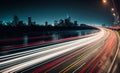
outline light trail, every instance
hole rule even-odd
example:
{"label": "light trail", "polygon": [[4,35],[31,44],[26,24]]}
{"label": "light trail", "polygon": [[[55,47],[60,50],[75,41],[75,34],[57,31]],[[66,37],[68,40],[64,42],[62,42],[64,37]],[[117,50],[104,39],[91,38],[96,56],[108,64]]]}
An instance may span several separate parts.
{"label": "light trail", "polygon": [[[16,41],[20,41],[24,40],[24,37],[19,37],[21,38],[12,38],[0,40],[0,43],[4,43]],[[42,36],[30,37],[29,36],[28,40],[40,39],[53,37],[50,35],[47,36]]]}
{"label": "light trail", "polygon": [[[49,73],[54,73],[54,71],[57,72],[61,73],[65,72],[78,73],[78,72],[82,73],[86,72],[86,71],[90,73],[90,72],[94,72],[94,71],[98,66],[98,65],[101,61],[105,62],[98,67],[101,68],[102,66],[106,65],[105,64],[110,58],[113,52],[111,51],[114,51],[116,46],[116,36],[114,32],[108,29],[103,28],[99,27],[96,27],[100,29],[100,31],[94,34],[84,36],[80,37],[75,37],[58,40],[48,42],[50,43],[53,42],[68,41],[66,42],[65,42],[53,45],[40,48],[38,48],[31,50],[21,52],[8,55],[2,56],[0,58],[0,72],[4,73],[8,73],[19,72],[19,71],[24,73],[25,72],[27,73],[29,70],[33,73],[38,73],[42,72]],[[107,57],[104,61],[103,58],[107,56]],[[96,71],[100,72],[99,71],[100,69]],[[38,45],[38,43],[36,44],[34,43],[36,45]],[[34,46],[32,45],[34,44],[30,45],[30,46]],[[40,68],[39,66],[40,64]],[[32,69],[33,71],[31,71]]]}
{"label": "light trail", "polygon": [[[85,46],[85,45],[95,41],[96,40],[100,38],[104,35],[104,32],[102,31],[97,34],[99,35],[92,36],[87,38],[76,40],[70,44],[66,45],[51,49],[44,51],[29,55],[18,58],[13,59],[11,60],[5,61],[0,63],[0,66],[4,67],[5,64],[8,64],[13,62],[14,63],[21,60],[22,61],[24,59],[29,58],[29,60],[25,62],[20,63],[20,65],[18,62],[18,64],[2,70],[1,72],[4,72],[2,73],[7,72],[15,71],[23,69],[27,67],[29,67],[42,62],[47,60],[58,56],[62,54],[76,50],[83,46]],[[36,57],[37,55],[37,58],[33,60],[32,58]],[[30,60],[31,57],[32,60]],[[95,38],[97,39],[94,39]],[[89,42],[86,42],[87,41]]]}
{"label": "light trail", "polygon": [[38,42],[25,44],[24,46],[24,44],[11,46],[9,47],[1,47],[2,52],[3,51],[16,50],[20,48],[21,49],[22,48],[29,47],[33,46],[31,47],[36,46],[38,46],[39,45],[53,43],[60,42],[69,41],[67,40],[71,41],[77,39],[89,37],[97,34],[97,31],[96,33],[84,35],[85,36],[80,36],[67,38],[63,38],[58,40],[48,41]]}

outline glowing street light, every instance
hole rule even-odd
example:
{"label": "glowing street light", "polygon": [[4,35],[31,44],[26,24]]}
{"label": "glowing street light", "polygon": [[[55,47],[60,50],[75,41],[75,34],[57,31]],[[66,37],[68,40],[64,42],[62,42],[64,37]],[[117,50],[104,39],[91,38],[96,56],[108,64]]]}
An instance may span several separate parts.
{"label": "glowing street light", "polygon": [[113,8],[111,8],[111,11],[115,11],[115,9]]}
{"label": "glowing street light", "polygon": [[107,2],[107,0],[102,0],[105,5]]}
{"label": "glowing street light", "polygon": [[116,16],[115,12],[114,14],[113,12],[113,16]]}

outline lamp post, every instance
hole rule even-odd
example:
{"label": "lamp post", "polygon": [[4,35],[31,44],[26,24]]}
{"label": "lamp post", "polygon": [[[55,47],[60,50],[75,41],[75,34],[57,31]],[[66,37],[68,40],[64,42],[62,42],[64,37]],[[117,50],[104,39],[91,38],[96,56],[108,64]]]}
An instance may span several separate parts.
{"label": "lamp post", "polygon": [[111,11],[114,12],[116,10],[113,8],[111,8]]}
{"label": "lamp post", "polygon": [[102,0],[105,5],[107,2],[107,0]]}
{"label": "lamp post", "polygon": [[114,25],[118,25],[119,21],[118,23],[119,17],[116,6],[114,0],[109,0],[109,3],[108,0],[102,0],[103,4],[107,4],[110,3],[111,10],[112,14],[114,17]]}
{"label": "lamp post", "polygon": [[119,23],[119,16],[118,11],[115,4],[114,0],[112,0],[112,4],[113,8],[111,8],[111,10],[115,19],[115,20],[114,24],[118,25]]}

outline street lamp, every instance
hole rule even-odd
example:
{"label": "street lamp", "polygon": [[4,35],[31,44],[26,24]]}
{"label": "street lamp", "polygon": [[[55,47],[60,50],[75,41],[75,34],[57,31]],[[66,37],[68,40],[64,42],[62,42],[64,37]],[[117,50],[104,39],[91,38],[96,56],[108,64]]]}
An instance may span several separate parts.
{"label": "street lamp", "polygon": [[107,2],[107,0],[102,0],[105,5]]}
{"label": "street lamp", "polygon": [[112,13],[114,11],[116,10],[113,8],[111,8]]}
{"label": "street lamp", "polygon": [[116,16],[115,12],[114,14],[113,12],[113,16]]}

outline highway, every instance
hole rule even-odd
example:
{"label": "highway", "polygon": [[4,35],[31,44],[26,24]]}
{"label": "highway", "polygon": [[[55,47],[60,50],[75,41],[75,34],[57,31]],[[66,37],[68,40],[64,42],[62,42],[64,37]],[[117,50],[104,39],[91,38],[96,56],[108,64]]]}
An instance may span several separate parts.
{"label": "highway", "polygon": [[[12,73],[16,72],[21,73],[100,73],[102,72],[107,73],[108,70],[111,63],[111,59],[113,59],[117,49],[119,41],[118,42],[118,37],[115,31],[114,31],[100,27],[96,27],[101,31],[88,35],[87,35],[80,37],[75,37],[53,41],[48,41],[49,43],[62,42],[60,43],[55,44],[47,46],[46,46],[39,48],[38,47],[34,49],[30,50],[27,50],[19,52],[4,55],[0,56],[0,72],[5,73]],[[20,46],[16,46],[16,48],[21,48]],[[36,45],[40,44],[41,43],[36,43]],[[23,47],[28,47],[28,45],[26,46]],[[45,42],[44,42],[45,44],[47,43]],[[30,45],[32,44],[28,44]]]}

